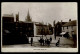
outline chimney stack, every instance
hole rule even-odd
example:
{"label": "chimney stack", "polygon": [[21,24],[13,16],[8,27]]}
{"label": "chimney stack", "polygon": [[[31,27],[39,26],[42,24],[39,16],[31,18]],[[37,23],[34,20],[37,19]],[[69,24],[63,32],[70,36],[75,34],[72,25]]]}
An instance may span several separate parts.
{"label": "chimney stack", "polygon": [[62,24],[62,19],[61,22]]}
{"label": "chimney stack", "polygon": [[54,19],[53,26],[55,26],[55,21]]}
{"label": "chimney stack", "polygon": [[69,19],[69,23],[71,20],[72,19]]}
{"label": "chimney stack", "polygon": [[61,21],[62,23],[62,20]]}
{"label": "chimney stack", "polygon": [[16,13],[16,22],[19,22],[19,11],[17,15]]}

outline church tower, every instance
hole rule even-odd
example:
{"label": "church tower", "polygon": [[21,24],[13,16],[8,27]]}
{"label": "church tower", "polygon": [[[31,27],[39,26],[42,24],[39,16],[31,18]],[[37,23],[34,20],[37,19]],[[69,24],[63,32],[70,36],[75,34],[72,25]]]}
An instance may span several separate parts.
{"label": "church tower", "polygon": [[28,12],[26,20],[28,22],[32,22],[29,12],[29,9]]}
{"label": "church tower", "polygon": [[17,15],[16,13],[16,22],[19,22],[19,11]]}
{"label": "church tower", "polygon": [[55,21],[54,19],[53,26],[54,28],[55,26]]}

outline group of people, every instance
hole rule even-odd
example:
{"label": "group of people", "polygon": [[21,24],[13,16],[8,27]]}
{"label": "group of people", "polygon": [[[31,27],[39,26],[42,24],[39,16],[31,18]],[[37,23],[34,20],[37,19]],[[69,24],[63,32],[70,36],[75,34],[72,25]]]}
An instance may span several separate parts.
{"label": "group of people", "polygon": [[70,36],[69,33],[70,32],[66,32],[63,36],[67,38],[68,40]]}
{"label": "group of people", "polygon": [[[42,39],[44,38],[42,37],[41,36],[39,41],[41,46],[47,45],[45,46],[50,46],[50,44],[52,41],[52,37],[49,38],[51,39],[47,39],[47,36],[46,39]],[[58,41],[56,44],[56,46],[59,46],[60,42],[60,37]],[[33,43],[33,37],[31,37],[31,47]]]}
{"label": "group of people", "polygon": [[51,39],[47,39],[47,36],[46,39],[43,39],[41,36],[39,41],[41,46],[48,45],[46,46],[50,46],[51,40],[52,42],[52,37],[49,38]]}

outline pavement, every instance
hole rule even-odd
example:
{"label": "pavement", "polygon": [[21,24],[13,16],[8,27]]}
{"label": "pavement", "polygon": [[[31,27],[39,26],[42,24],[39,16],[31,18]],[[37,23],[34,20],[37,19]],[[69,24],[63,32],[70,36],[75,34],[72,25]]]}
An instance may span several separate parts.
{"label": "pavement", "polygon": [[[44,45],[46,46],[41,46],[39,42],[37,41],[41,38],[39,37],[33,37],[33,45],[31,47],[31,44],[23,44],[11,45],[5,45],[1,47],[5,48],[73,48],[73,45],[74,43],[72,39],[68,39],[64,37],[59,37],[57,36],[55,41],[55,39],[53,35],[48,35],[47,36],[48,40],[50,37],[51,36],[52,37],[52,41],[50,45],[51,46]],[[58,47],[55,45],[59,38],[60,38],[60,43],[59,47]],[[44,36],[43,38],[45,39],[47,37]],[[30,39],[29,37],[29,43],[30,41],[31,37]]]}

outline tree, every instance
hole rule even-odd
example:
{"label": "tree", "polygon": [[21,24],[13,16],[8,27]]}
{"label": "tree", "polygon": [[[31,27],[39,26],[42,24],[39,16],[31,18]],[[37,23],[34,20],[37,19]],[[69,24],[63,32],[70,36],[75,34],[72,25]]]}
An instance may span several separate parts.
{"label": "tree", "polygon": [[52,26],[49,22],[48,25],[49,27],[53,27]]}

